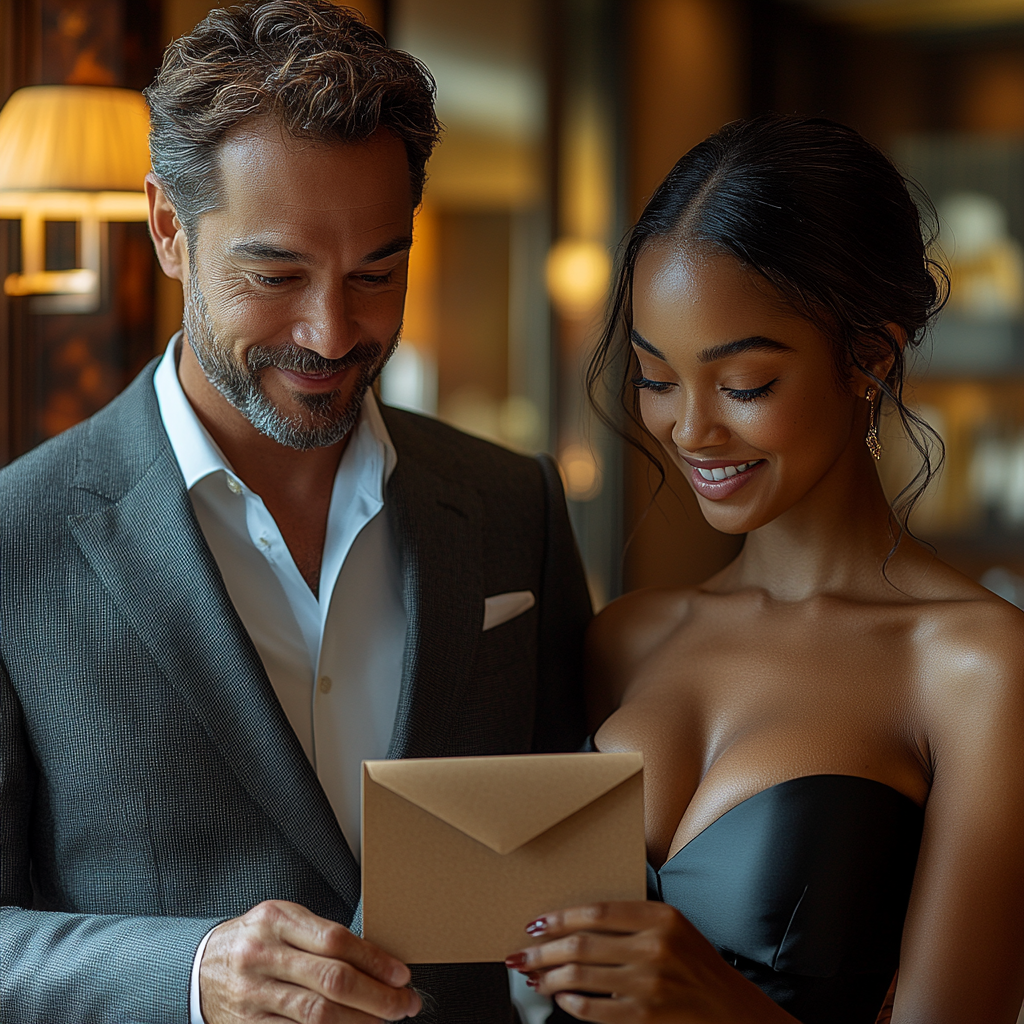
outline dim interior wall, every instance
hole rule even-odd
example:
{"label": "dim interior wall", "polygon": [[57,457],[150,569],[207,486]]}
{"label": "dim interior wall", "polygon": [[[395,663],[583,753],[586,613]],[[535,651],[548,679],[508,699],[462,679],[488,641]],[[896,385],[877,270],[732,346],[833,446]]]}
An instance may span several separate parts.
{"label": "dim interior wall", "polygon": [[[638,216],[644,203],[681,155],[716,129],[745,113],[746,83],[745,25],[742,6],[729,0],[637,0],[631,7],[629,76],[631,83],[627,120],[632,218]],[[625,503],[625,537],[633,536],[624,554],[623,583],[626,590],[649,586],[682,586],[701,582],[729,562],[739,550],[743,539],[715,532],[702,517],[689,484],[675,468],[667,467],[668,483],[652,502],[653,483],[657,480],[647,461],[629,446],[624,469]]]}
{"label": "dim interior wall", "polygon": [[633,217],[639,214],[644,202],[680,156],[714,130],[745,113],[745,54],[743,8],[730,0],[636,0],[630,7],[630,95],[626,129],[629,149],[631,209]]}
{"label": "dim interior wall", "polygon": [[[469,429],[474,418],[504,399],[508,389],[508,297],[510,218],[506,211],[444,210],[438,215],[438,319],[444,334],[438,349],[439,410],[442,417]],[[477,432],[492,433],[487,424],[480,423]]]}
{"label": "dim interior wall", "polygon": [[1024,135],[1024,37],[1020,37],[1015,43],[1007,45],[994,45],[984,50],[965,53],[956,63],[960,86],[952,108],[953,126],[957,130],[990,134]]}
{"label": "dim interior wall", "polygon": [[[217,2],[210,0],[164,0],[163,6],[164,18],[164,34],[167,42],[188,32],[214,8],[232,5],[229,0],[221,0]],[[361,12],[369,24],[380,31],[383,31],[385,0],[345,0],[337,5],[353,8]]]}

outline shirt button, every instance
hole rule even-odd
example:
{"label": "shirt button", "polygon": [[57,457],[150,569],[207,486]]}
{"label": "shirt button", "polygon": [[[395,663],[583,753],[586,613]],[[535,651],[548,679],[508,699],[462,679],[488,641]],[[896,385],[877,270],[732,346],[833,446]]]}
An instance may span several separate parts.
{"label": "shirt button", "polygon": [[326,675],[320,677],[319,682],[319,689],[321,693],[326,694],[330,693],[333,684],[331,678]]}
{"label": "shirt button", "polygon": [[239,482],[235,478],[228,476],[226,481],[228,489],[233,493],[237,495],[242,493],[242,488]]}

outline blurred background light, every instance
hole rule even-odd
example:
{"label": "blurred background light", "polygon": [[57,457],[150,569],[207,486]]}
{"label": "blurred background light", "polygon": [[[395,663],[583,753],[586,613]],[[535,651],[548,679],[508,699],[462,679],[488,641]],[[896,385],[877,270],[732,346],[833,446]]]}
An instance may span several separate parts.
{"label": "blurred background light", "polygon": [[[142,182],[149,169],[148,135],[149,111],[140,92],[117,88],[68,85],[26,87],[15,92],[0,111],[0,217],[20,221],[21,271],[5,275],[4,292],[12,296],[54,295],[59,297],[33,300],[34,313],[92,312],[99,306],[103,275],[103,230],[107,222],[145,220],[148,212]],[[58,271],[46,269],[45,221],[75,222],[80,267]]]}
{"label": "blurred background light", "polygon": [[607,248],[601,242],[578,239],[560,239],[550,250],[546,265],[546,282],[551,299],[560,313],[567,318],[573,319],[593,314],[596,305],[605,299],[609,285],[612,266]]}

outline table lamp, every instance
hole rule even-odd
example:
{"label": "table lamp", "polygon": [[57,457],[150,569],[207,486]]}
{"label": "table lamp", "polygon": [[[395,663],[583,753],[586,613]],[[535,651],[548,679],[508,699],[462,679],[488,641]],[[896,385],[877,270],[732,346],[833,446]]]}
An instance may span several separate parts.
{"label": "table lamp", "polygon": [[[5,277],[4,292],[13,296],[35,296],[30,309],[36,313],[95,312],[100,306],[103,253],[102,237],[107,221],[146,221],[148,208],[142,182],[150,167],[148,147],[149,115],[145,101],[140,92],[118,88],[87,86],[35,86],[16,90],[0,112],[0,218],[21,220],[22,270]],[[78,221],[79,268],[61,271],[46,271],[45,221]]]}

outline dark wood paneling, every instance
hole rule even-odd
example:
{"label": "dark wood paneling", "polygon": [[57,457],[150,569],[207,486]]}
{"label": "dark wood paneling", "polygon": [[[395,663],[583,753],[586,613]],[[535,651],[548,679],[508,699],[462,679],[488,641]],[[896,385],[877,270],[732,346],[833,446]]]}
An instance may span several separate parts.
{"label": "dark wood paneling", "polygon": [[[107,252],[109,259],[102,306],[95,314],[34,314],[29,298],[0,299],[0,465],[93,413],[117,394],[148,359],[154,350],[154,292],[156,264],[144,223],[109,225]],[[6,95],[24,85],[49,84],[113,85],[139,89],[150,82],[162,49],[162,0],[8,0],[2,16],[5,64],[2,83]],[[73,264],[73,236],[64,225],[49,226],[47,264],[50,269],[64,269]],[[0,222],[0,271],[5,274],[19,269],[16,223]]]}

